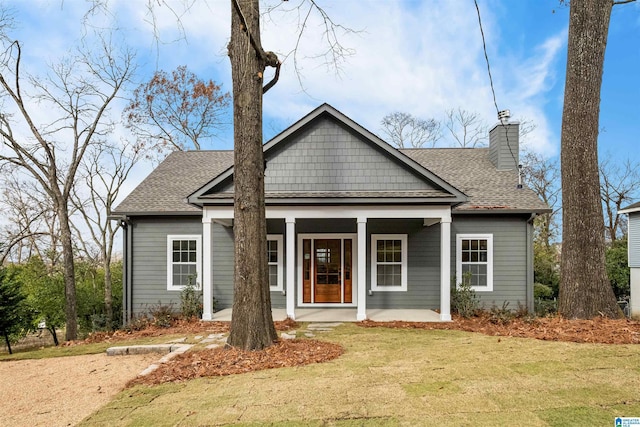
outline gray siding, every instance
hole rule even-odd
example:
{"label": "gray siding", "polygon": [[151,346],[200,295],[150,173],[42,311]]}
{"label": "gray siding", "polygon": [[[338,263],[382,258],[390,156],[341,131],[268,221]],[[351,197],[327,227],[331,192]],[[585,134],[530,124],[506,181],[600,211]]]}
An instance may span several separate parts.
{"label": "gray siding", "polygon": [[630,267],[636,268],[640,267],[640,212],[629,213],[628,232],[628,255],[629,257],[628,262]]}
{"label": "gray siding", "polygon": [[132,284],[132,302],[133,314],[138,315],[147,311],[154,305],[163,304],[173,304],[176,311],[180,309],[180,291],[167,291],[167,236],[173,234],[189,234],[202,235],[202,221],[200,216],[193,217],[136,218],[133,224],[132,240],[132,259],[133,263]]}
{"label": "gray siding", "polygon": [[508,309],[518,309],[518,303],[527,306],[527,248],[527,223],[525,217],[496,217],[469,215],[465,216],[459,215],[454,217],[452,222],[451,257],[452,262],[451,269],[453,278],[456,271],[456,234],[474,234],[478,233],[493,234],[493,292],[476,292],[483,306],[488,309],[495,305],[501,307],[505,301],[509,303]]}
{"label": "gray siding", "polygon": [[231,227],[226,227],[220,224],[212,223],[212,268],[213,296],[216,302],[215,311],[232,307],[233,299],[234,251],[233,231]]}
{"label": "gray siding", "polygon": [[422,179],[406,170],[406,166],[398,164],[381,151],[357,136],[333,120],[322,119],[312,128],[302,133],[292,142],[281,148],[276,153],[270,153],[265,174],[265,191],[349,191],[424,190],[433,188]]}
{"label": "gray siding", "polygon": [[[216,311],[232,307],[234,288],[233,282],[234,270],[234,250],[233,229],[214,223],[212,227],[212,255],[213,259],[212,266],[213,295],[216,301]],[[283,234],[283,243],[286,245],[284,233],[284,222],[281,220],[269,220],[267,230],[268,234]],[[271,302],[273,308],[285,308],[285,297],[280,291],[271,293]],[[286,246],[283,250],[283,256],[286,252]],[[286,276],[283,284],[286,286]]]}
{"label": "gray siding", "polygon": [[367,256],[367,283],[371,284],[371,234],[408,234],[408,265],[407,292],[374,292],[372,296],[367,295],[367,308],[380,309],[394,308],[417,309],[435,309],[440,307],[440,224],[429,227],[423,227],[423,220],[369,220],[366,252]]}

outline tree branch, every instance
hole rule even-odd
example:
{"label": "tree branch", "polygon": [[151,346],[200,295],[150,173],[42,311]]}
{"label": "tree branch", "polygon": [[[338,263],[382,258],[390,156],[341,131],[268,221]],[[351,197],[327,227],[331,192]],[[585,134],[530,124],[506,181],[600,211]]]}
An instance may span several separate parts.
{"label": "tree branch", "polygon": [[634,2],[637,0],[615,0],[612,2],[614,6],[616,5],[620,5]]}

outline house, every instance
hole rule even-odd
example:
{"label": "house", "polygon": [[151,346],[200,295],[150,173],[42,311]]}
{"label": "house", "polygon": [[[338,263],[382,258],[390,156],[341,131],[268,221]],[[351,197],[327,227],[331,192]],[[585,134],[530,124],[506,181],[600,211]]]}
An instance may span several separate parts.
{"label": "house", "polygon": [[628,264],[630,268],[630,296],[629,305],[631,318],[640,319],[640,201],[619,211],[618,214],[628,214]]}
{"label": "house", "polygon": [[[533,218],[548,209],[531,190],[518,185],[519,123],[499,123],[490,132],[490,148],[473,149],[396,149],[331,106],[324,103],[264,145],[267,231],[272,308],[285,309],[288,317],[296,318],[296,310],[321,307],[327,309],[351,308],[357,321],[367,318],[367,309],[437,309],[441,321],[450,320],[451,282],[470,270],[473,289],[486,306],[507,304],[514,309],[521,305],[533,310]],[[195,276],[203,292],[204,320],[214,319],[213,298],[216,310],[231,308],[233,297],[233,151],[192,151],[171,153],[115,210],[124,225],[124,294],[125,318],[157,303],[179,302],[181,287]]]}

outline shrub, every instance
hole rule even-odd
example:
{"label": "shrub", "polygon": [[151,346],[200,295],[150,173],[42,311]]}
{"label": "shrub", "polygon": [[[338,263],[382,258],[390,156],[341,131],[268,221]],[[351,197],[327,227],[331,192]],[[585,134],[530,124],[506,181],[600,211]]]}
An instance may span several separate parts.
{"label": "shrub", "polygon": [[554,297],[554,293],[553,289],[549,286],[539,283],[535,283],[534,286],[534,298],[537,299],[550,299]]}
{"label": "shrub", "polygon": [[549,299],[539,299],[535,298],[534,307],[536,316],[543,317],[554,315],[557,313],[557,300],[554,298],[553,300]]}
{"label": "shrub", "polygon": [[479,302],[474,290],[471,287],[471,273],[468,272],[463,275],[463,279],[457,286],[453,286],[451,294],[451,299],[452,311],[465,318],[469,318],[475,315],[479,307]]}
{"label": "shrub", "polygon": [[188,283],[184,287],[181,293],[181,314],[184,319],[201,318],[203,306],[202,301],[202,292],[196,288],[193,278],[189,277]]}
{"label": "shrub", "polygon": [[173,322],[176,318],[176,313],[173,307],[173,303],[165,304],[158,302],[158,304],[153,306],[149,309],[149,313],[148,317],[150,320],[150,324],[151,324],[157,327],[167,328],[171,326]]}
{"label": "shrub", "polygon": [[512,321],[516,316],[508,307],[510,302],[505,301],[501,307],[493,306],[489,311],[489,320],[491,323],[505,325]]}

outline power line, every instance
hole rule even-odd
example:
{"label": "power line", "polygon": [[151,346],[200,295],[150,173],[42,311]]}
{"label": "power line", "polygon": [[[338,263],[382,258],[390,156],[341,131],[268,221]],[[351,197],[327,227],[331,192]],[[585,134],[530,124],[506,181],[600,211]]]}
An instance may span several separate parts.
{"label": "power line", "polygon": [[[481,36],[484,55],[486,61],[488,74],[493,100],[497,115],[500,119],[500,110],[498,106],[495,91],[491,70],[490,63],[486,47],[486,43],[478,1],[474,0],[474,3],[476,8]],[[519,179],[520,181],[520,167],[518,159],[517,160],[515,156],[509,141],[508,134],[508,130],[505,126],[505,134],[507,146],[516,166],[518,173]],[[520,189],[521,185],[519,182],[518,186]]]}

